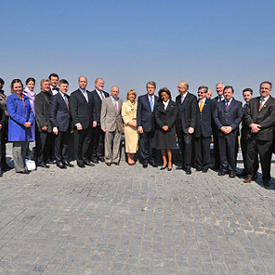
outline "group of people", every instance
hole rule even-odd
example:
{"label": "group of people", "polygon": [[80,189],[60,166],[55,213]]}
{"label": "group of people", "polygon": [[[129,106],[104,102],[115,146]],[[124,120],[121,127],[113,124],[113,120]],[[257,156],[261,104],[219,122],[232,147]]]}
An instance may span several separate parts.
{"label": "group of people", "polygon": [[160,149],[162,160],[162,165],[160,169],[171,171],[173,160],[172,154],[179,146],[182,159],[182,168],[188,175],[192,174],[191,167],[195,167],[197,171],[207,172],[211,165],[210,156],[210,144],[213,139],[215,164],[214,168],[218,169],[218,175],[222,176],[228,173],[231,178],[236,177],[236,165],[238,149],[239,127],[241,123],[241,146],[244,163],[244,169],[241,175],[245,177],[245,182],[250,182],[257,177],[259,154],[263,176],[263,184],[269,187],[271,178],[270,172],[272,153],[274,149],[275,109],[275,99],[271,98],[272,83],[266,80],[260,84],[259,96],[253,98],[253,91],[249,87],[243,90],[244,103],[234,99],[234,90],[232,86],[224,86],[223,82],[216,85],[217,96],[211,100],[212,93],[207,86],[199,86],[196,96],[189,92],[189,85],[184,80],[177,85],[179,94],[173,102],[170,90],[162,87],[156,96],[156,83],[152,81],[147,82],[146,87],[147,93],[138,97],[136,91],[130,89],[127,93],[127,100],[123,102],[119,95],[119,87],[111,86],[110,94],[104,91],[104,81],[101,77],[95,80],[95,89],[91,92],[87,90],[87,79],[84,75],[78,78],[79,88],[68,96],[69,85],[68,81],[64,79],[59,80],[59,76],[53,72],[48,79],[42,79],[40,83],[41,92],[37,96],[34,91],[35,79],[31,77],[26,80],[25,89],[20,79],[14,79],[11,84],[11,95],[6,98],[3,88],[4,81],[0,78],[0,105],[1,165],[0,172],[8,168],[5,159],[5,142],[13,142],[13,158],[16,173],[29,174],[25,164],[26,155],[31,154],[29,142],[36,141],[33,157],[38,167],[49,168],[49,163],[55,163],[61,169],[73,166],[69,152],[73,142],[74,156],[79,167],[93,166],[100,161],[105,162],[107,166],[114,165],[119,165],[120,157],[121,138],[123,131],[125,138],[125,150],[127,154],[127,161],[129,165],[135,165],[137,152],[143,167],[147,168],[149,164],[157,168],[156,152]]}

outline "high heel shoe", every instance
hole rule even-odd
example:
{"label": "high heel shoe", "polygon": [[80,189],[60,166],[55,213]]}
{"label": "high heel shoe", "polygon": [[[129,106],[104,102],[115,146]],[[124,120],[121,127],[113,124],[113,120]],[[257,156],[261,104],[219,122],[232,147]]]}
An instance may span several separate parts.
{"label": "high heel shoe", "polygon": [[172,163],[170,169],[168,164],[168,171],[172,171]]}
{"label": "high heel shoe", "polygon": [[167,163],[166,166],[163,166],[159,169],[162,170],[163,170],[167,168]]}

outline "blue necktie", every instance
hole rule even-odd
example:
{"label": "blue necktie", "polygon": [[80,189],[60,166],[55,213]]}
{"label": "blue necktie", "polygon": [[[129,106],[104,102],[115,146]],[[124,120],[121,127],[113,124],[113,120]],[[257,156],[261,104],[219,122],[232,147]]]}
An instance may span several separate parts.
{"label": "blue necktie", "polygon": [[153,99],[151,95],[150,98],[150,104],[151,112],[153,112],[154,108]]}

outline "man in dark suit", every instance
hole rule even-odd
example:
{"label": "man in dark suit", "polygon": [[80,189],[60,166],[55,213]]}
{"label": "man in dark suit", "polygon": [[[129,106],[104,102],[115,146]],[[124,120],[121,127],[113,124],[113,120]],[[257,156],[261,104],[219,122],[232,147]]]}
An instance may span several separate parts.
{"label": "man in dark suit", "polygon": [[80,76],[78,80],[79,88],[71,94],[70,101],[70,110],[74,127],[74,146],[75,154],[77,161],[77,165],[82,168],[86,165],[91,166],[95,166],[89,161],[88,151],[92,137],[92,133],[93,127],[97,127],[97,122],[94,120],[95,114],[94,98],[90,92],[86,90],[87,84],[87,78],[84,76]]}
{"label": "man in dark suit", "polygon": [[153,143],[153,137],[155,129],[154,113],[154,108],[158,100],[158,98],[154,93],[156,89],[156,84],[153,80],[146,83],[147,94],[138,97],[137,112],[137,117],[138,131],[140,135],[140,146],[139,151],[143,164],[143,168],[147,168],[149,162],[153,167],[157,167],[155,153],[152,147]]}
{"label": "man in dark suit", "polygon": [[69,142],[71,123],[69,107],[69,96],[65,93],[67,93],[69,84],[67,80],[61,79],[59,82],[59,90],[57,94],[53,96],[50,108],[50,119],[52,123],[53,128],[53,132],[56,136],[55,143],[55,152],[56,164],[59,168],[63,169],[67,167],[74,167],[69,161],[68,150],[63,150],[67,144],[68,147]]}
{"label": "man in dark suit", "polygon": [[272,84],[268,81],[265,81],[260,84],[260,96],[255,98],[251,99],[245,113],[245,119],[250,128],[250,132],[248,138],[247,156],[248,160],[248,165],[247,169],[248,175],[244,182],[251,182],[251,181],[255,175],[254,164],[256,162],[258,162],[258,154],[260,155],[260,159],[262,171],[262,178],[264,186],[270,186],[271,173],[270,175],[272,152],[272,146],[274,134],[275,116],[275,99],[270,96],[272,88]]}
{"label": "man in dark suit", "polygon": [[97,126],[93,128],[93,136],[91,146],[91,161],[95,163],[98,163],[99,161],[104,162],[104,143],[105,133],[102,131],[101,126],[100,118],[102,102],[105,98],[109,97],[109,94],[103,90],[104,88],[104,80],[101,78],[97,78],[95,81],[95,89],[91,92],[93,96],[95,105],[95,113],[96,117],[93,119],[97,122]]}
{"label": "man in dark suit", "polygon": [[[243,106],[243,111],[244,115],[242,120],[241,137],[240,141],[241,145],[242,154],[243,158],[243,164],[244,168],[240,176],[247,177],[248,173],[247,171],[248,169],[247,149],[248,144],[247,139],[248,141],[248,136],[250,132],[250,128],[245,119],[245,112],[249,104],[249,103],[253,96],[253,90],[250,88],[245,88],[243,91],[243,97],[244,101]],[[255,164],[254,169],[253,175],[255,176],[257,175],[258,165],[258,161],[253,163]]]}
{"label": "man in dark suit", "polygon": [[[212,117],[212,128],[213,132],[214,154],[214,169],[219,169],[220,165],[219,150],[219,146],[218,137],[219,129],[217,129],[216,125]],[[217,95],[212,101],[212,109],[213,107],[212,113],[213,115],[214,109],[216,107],[217,103],[222,102],[220,101],[224,100],[223,94],[224,84],[221,82],[220,82],[216,84],[216,89]]]}
{"label": "man in dark suit", "polygon": [[37,127],[36,135],[37,161],[37,166],[45,168],[50,168],[47,164],[51,157],[49,149],[50,147],[50,137],[52,133],[52,127],[50,119],[50,107],[51,97],[50,83],[48,79],[41,79],[41,92],[36,96],[35,101],[35,116]]}
{"label": "man in dark suit", "polygon": [[195,160],[197,172],[202,170],[203,174],[207,172],[210,165],[210,146],[212,131],[211,123],[212,115],[212,109],[211,100],[207,98],[208,87],[204,86],[200,86],[198,89],[198,98],[197,119],[197,123],[195,129]]}
{"label": "man in dark suit", "polygon": [[180,147],[182,155],[182,167],[185,171],[187,175],[191,175],[191,170],[193,139],[194,132],[196,124],[197,116],[197,101],[196,97],[192,94],[188,92],[189,87],[188,83],[183,81],[178,84],[178,90],[180,94],[176,97],[176,101],[178,108],[178,117],[176,126],[177,128],[177,134]]}
{"label": "man in dark suit", "polygon": [[235,151],[236,142],[239,131],[239,125],[243,116],[242,103],[234,99],[234,90],[232,86],[225,86],[223,94],[224,96],[224,100],[218,103],[214,109],[213,117],[217,128],[219,130],[218,134],[220,162],[220,170],[218,174],[220,176],[226,175],[227,170],[229,173],[229,177],[234,178],[236,175],[236,166]]}

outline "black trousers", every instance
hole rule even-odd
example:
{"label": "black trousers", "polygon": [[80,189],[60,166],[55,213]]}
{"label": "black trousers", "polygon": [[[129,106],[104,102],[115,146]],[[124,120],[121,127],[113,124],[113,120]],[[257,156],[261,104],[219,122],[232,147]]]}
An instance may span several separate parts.
{"label": "black trousers", "polygon": [[218,136],[219,143],[219,147],[220,165],[220,170],[225,171],[234,171],[235,173],[236,165],[236,136],[228,135]]}
{"label": "black trousers", "polygon": [[49,138],[48,136],[49,142],[48,141],[47,146],[49,154],[48,155],[48,159],[53,161],[54,159],[55,161],[55,145],[56,135],[52,132],[50,133],[49,134]]}
{"label": "black trousers", "polygon": [[6,162],[6,141],[7,141],[5,129],[4,131],[3,127],[0,131],[0,157],[1,155],[0,167],[2,167],[2,168],[7,165]]}
{"label": "black trousers", "polygon": [[90,144],[92,140],[92,131],[93,129],[90,125],[88,128],[81,130],[80,131],[76,129],[74,131],[74,146],[75,156],[77,161],[84,160],[89,160],[89,152],[88,154]]}
{"label": "black trousers", "polygon": [[143,163],[154,162],[156,161],[156,154],[154,149],[153,148],[153,138],[154,132],[152,131],[150,132],[142,132],[144,133],[140,135],[139,144],[139,152],[141,160]]}
{"label": "black trousers", "polygon": [[49,151],[51,139],[50,138],[51,133],[46,132],[48,131],[43,131],[41,132],[37,131],[36,138],[36,142],[37,164],[39,165],[45,163],[46,163],[50,156],[51,151],[50,153]]}
{"label": "black trousers", "polygon": [[193,143],[193,133],[192,135],[187,133],[187,134],[186,134],[182,130],[178,131],[178,139],[181,152],[182,156],[182,164],[183,168],[188,169],[192,168],[191,167],[192,161]]}
{"label": "black trousers", "polygon": [[208,169],[210,166],[210,149],[211,137],[197,137],[199,138],[195,138],[195,163],[197,167],[197,168]]}
{"label": "black trousers", "polygon": [[0,172],[2,168],[2,165],[5,165],[1,162],[3,162],[2,159],[2,129],[0,129],[0,159],[1,157],[0,166]]}
{"label": "black trousers", "polygon": [[248,138],[247,155],[247,168],[248,176],[251,177],[255,175],[255,169],[256,165],[255,162],[258,162],[258,155],[259,153],[262,171],[262,175],[263,181],[269,181],[271,178],[270,170],[271,170],[272,148],[272,146],[273,140],[267,141],[255,140],[257,139],[253,136]]}
{"label": "black trousers", "polygon": [[214,165],[217,169],[220,165],[220,159],[219,148],[218,133],[216,131],[218,130],[214,131],[213,132],[213,141],[214,147],[213,151],[214,155]]}
{"label": "black trousers", "polygon": [[91,159],[97,159],[103,157],[104,157],[104,146],[105,132],[102,131],[101,126],[96,126],[98,127],[93,128],[92,134],[91,149]]}
{"label": "black trousers", "polygon": [[63,132],[59,131],[58,134],[55,139],[55,157],[57,161],[62,161],[64,160],[69,161],[68,149],[70,140],[70,135],[69,131]]}

